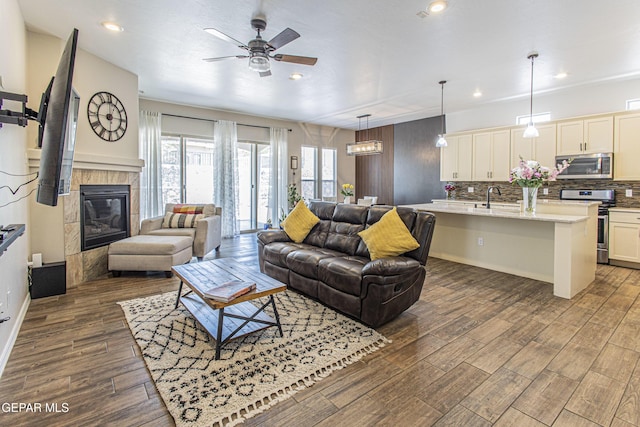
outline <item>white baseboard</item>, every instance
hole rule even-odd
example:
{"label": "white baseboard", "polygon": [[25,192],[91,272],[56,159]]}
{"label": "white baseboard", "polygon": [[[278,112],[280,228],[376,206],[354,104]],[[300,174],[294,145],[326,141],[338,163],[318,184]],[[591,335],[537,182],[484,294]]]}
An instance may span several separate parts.
{"label": "white baseboard", "polygon": [[14,323],[11,333],[7,342],[2,350],[0,357],[0,378],[1,378],[5,367],[7,363],[16,340],[20,329],[26,315],[30,302],[31,298],[29,293],[27,293],[25,299]]}

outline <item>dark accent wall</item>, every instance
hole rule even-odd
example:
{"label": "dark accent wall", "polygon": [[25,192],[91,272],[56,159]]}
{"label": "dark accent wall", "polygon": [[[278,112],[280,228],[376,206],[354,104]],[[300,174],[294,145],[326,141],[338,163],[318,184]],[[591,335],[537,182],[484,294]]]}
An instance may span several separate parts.
{"label": "dark accent wall", "polygon": [[356,132],[356,141],[379,140],[383,141],[383,153],[374,155],[356,156],[356,173],[355,192],[356,198],[362,198],[365,196],[377,196],[379,204],[394,204],[394,187],[393,183],[394,177],[394,125],[385,126]]}
{"label": "dark accent wall", "polygon": [[438,135],[441,131],[441,116],[437,116],[394,125],[394,168],[393,183],[394,205],[404,204],[429,203],[433,199],[444,198],[445,194],[440,179],[440,149],[435,146]]}

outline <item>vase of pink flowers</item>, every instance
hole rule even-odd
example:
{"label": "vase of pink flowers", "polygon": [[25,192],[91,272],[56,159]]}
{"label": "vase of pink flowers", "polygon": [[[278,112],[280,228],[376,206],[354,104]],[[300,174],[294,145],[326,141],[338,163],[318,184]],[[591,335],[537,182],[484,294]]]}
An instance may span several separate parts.
{"label": "vase of pink flowers", "polygon": [[446,199],[454,199],[455,197],[455,193],[454,193],[456,189],[455,185],[451,182],[447,182],[449,183],[445,184],[444,188],[446,195]]}
{"label": "vase of pink flowers", "polygon": [[521,156],[518,167],[511,170],[509,181],[515,185],[519,185],[523,190],[523,198],[524,212],[531,215],[535,214],[537,201],[537,193],[539,188],[546,182],[555,181],[560,173],[569,167],[572,159],[563,161],[562,164],[558,164],[553,169],[542,166],[535,160],[529,160],[525,161]]}

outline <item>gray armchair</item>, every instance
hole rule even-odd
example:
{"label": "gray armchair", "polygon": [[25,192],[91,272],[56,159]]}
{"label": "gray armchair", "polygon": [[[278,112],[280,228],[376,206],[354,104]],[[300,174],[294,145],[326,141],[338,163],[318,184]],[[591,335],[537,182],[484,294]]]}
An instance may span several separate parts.
{"label": "gray armchair", "polygon": [[[213,204],[205,204],[203,212],[204,217],[196,222],[195,228],[162,228],[164,216],[160,216],[143,220],[141,224],[140,234],[153,235],[163,235],[188,236],[193,239],[193,253],[200,261],[207,254],[213,250],[219,250],[221,242],[221,207],[217,207]],[[173,211],[174,204],[168,203],[165,207],[165,214]]]}

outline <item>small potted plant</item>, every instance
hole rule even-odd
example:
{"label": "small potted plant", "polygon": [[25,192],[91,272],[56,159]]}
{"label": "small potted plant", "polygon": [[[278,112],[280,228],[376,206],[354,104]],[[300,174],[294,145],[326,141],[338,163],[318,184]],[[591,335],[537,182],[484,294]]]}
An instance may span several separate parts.
{"label": "small potted plant", "polygon": [[344,197],[344,202],[345,204],[349,204],[351,203],[351,199],[354,195],[354,186],[351,184],[346,183],[344,184],[343,184],[341,189],[341,193]]}

